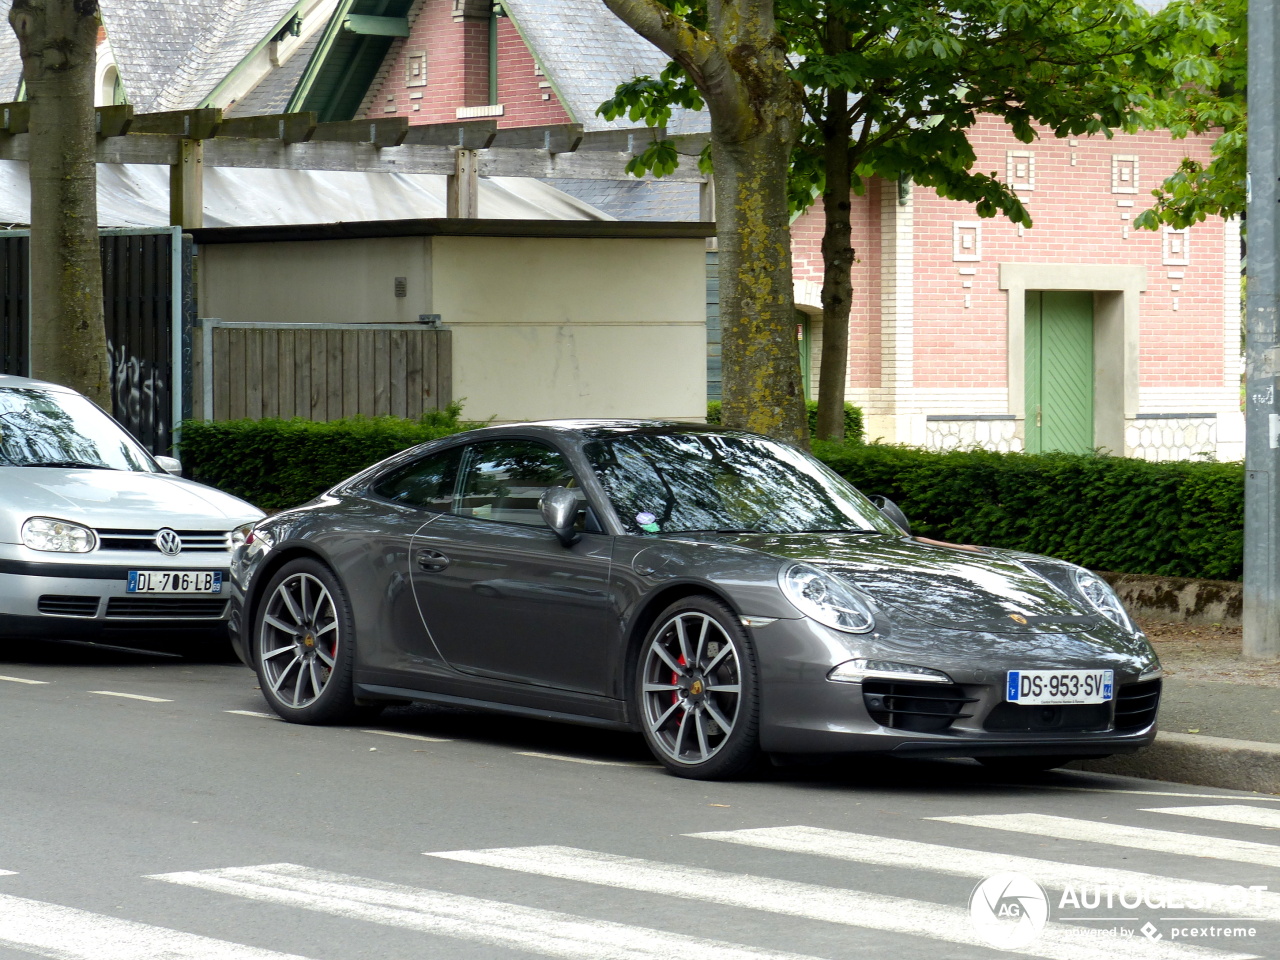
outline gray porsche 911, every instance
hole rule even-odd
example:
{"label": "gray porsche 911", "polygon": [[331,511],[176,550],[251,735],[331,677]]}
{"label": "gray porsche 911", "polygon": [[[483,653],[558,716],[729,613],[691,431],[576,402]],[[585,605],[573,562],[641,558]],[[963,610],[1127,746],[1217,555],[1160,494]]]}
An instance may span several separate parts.
{"label": "gray porsche 911", "polygon": [[912,757],[972,757],[991,764],[1045,769],[1074,758],[1134,751],[1154,739],[1162,673],[1156,655],[1106,583],[1084,568],[1041,556],[916,539],[891,501],[876,505],[810,455],[751,433],[669,422],[574,420],[482,428],[413,448],[367,469],[307,505],[262,520],[232,556],[233,640],[242,659],[257,671],[266,700],[283,719],[304,723],[336,722],[375,712],[387,703],[434,702],[640,732],[666,769],[682,777],[721,778],[740,774],[759,757],[879,752]]}

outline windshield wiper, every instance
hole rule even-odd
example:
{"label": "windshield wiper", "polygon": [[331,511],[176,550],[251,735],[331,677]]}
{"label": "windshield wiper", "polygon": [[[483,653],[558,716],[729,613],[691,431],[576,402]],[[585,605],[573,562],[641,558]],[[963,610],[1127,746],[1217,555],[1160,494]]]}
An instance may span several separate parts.
{"label": "windshield wiper", "polygon": [[96,469],[114,469],[103,464],[67,459],[69,460],[57,460],[21,463],[12,465],[27,467],[50,467],[73,468]]}

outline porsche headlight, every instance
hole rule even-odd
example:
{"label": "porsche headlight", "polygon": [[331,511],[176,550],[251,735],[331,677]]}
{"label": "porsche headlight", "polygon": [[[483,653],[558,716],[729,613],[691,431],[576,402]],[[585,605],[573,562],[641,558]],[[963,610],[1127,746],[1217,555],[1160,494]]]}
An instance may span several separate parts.
{"label": "porsche headlight", "polygon": [[1123,629],[1129,632],[1136,632],[1136,628],[1115,592],[1102,578],[1084,568],[1077,568],[1074,572],[1074,579],[1077,590],[1096,611]]}
{"label": "porsche headlight", "polygon": [[29,548],[40,551],[70,553],[87,553],[95,548],[97,541],[95,533],[85,526],[57,519],[37,517],[26,520],[21,529],[22,541]]}
{"label": "porsche headlight", "polygon": [[802,613],[820,623],[838,630],[851,633],[866,633],[874,627],[874,616],[867,605],[852,588],[837,578],[809,564],[793,563],[783,568],[779,575],[779,583],[785,595]]}

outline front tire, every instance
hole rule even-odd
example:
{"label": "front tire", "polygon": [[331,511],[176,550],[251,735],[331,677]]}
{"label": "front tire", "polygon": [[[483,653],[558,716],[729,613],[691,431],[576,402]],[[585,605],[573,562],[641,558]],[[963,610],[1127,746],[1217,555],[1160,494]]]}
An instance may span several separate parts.
{"label": "front tire", "polygon": [[317,724],[347,721],[362,713],[353,698],[354,622],[345,590],[331,569],[317,559],[303,557],[288,562],[270,579],[255,613],[253,625],[253,663],[265,699],[277,714],[289,722]]}
{"label": "front tire", "polygon": [[723,603],[710,597],[694,596],[677,601],[662,612],[647,635],[637,657],[635,676],[635,696],[642,732],[652,753],[673,775],[695,779],[725,779],[744,774],[759,758],[759,695],[757,661],[751,640],[732,611]]}

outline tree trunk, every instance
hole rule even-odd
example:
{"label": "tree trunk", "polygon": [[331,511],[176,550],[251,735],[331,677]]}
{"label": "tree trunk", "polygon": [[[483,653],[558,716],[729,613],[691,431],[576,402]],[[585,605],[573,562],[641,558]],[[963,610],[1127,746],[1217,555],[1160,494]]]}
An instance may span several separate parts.
{"label": "tree trunk", "polygon": [[[827,95],[827,120],[824,126],[825,180],[823,198],[825,223],[822,244],[824,275],[821,294],[823,339],[819,375],[817,434],[819,439],[839,441],[844,439],[844,406],[848,375],[849,321],[851,302],[851,269],[854,257],[851,241],[850,208],[851,179],[850,160],[851,125],[848,108],[848,92],[845,88],[831,87]],[[827,28],[827,50],[834,55],[848,49],[848,36],[843,24],[832,22]]]}
{"label": "tree trunk", "polygon": [[30,107],[31,269],[31,326],[30,363],[32,375],[77,389],[110,412],[111,406],[96,198],[96,138],[93,86],[98,26],[97,0],[13,0],[9,20],[20,42],[25,84]]}
{"label": "tree trunk", "polygon": [[807,449],[809,440],[796,341],[796,322],[792,291],[789,216],[784,175],[792,144],[772,131],[746,141],[734,142],[712,141],[717,211],[735,211],[731,216],[718,215],[718,233],[723,372],[722,424],[762,433]]}
{"label": "tree trunk", "polygon": [[798,136],[802,116],[801,91],[789,75],[785,41],[776,30],[773,0],[714,0],[707,5],[707,25],[701,30],[656,0],[604,0],[608,9],[682,65],[704,97],[710,115],[720,266],[723,384],[722,422],[727,426],[753,430],[807,449],[809,441],[796,345],[786,184],[791,150]]}

